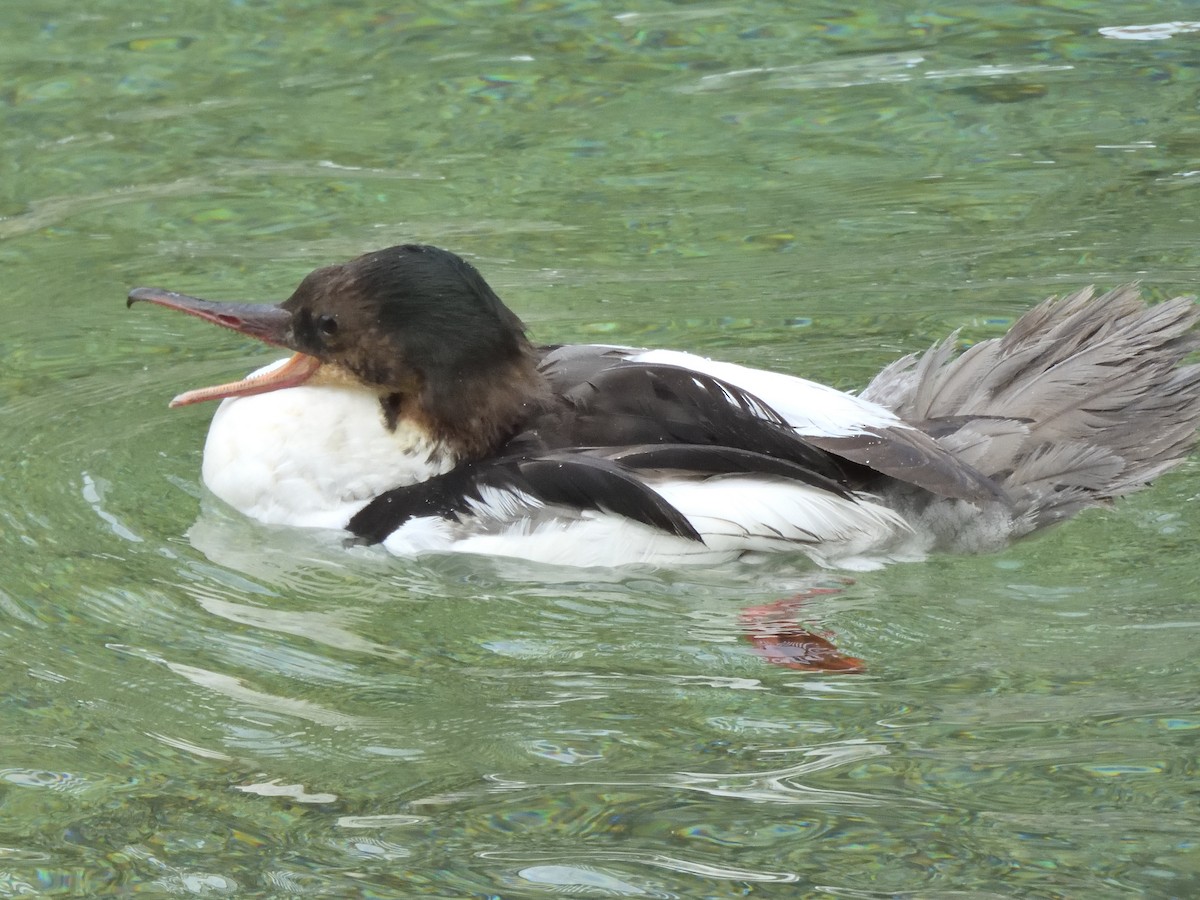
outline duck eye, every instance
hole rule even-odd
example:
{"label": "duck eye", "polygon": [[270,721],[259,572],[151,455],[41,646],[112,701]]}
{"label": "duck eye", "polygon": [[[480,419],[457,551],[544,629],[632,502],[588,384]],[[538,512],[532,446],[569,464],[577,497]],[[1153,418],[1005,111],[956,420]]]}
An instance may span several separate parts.
{"label": "duck eye", "polygon": [[319,331],[326,337],[330,337],[336,334],[338,330],[338,324],[336,319],[330,315],[322,315],[318,317],[316,324]]}

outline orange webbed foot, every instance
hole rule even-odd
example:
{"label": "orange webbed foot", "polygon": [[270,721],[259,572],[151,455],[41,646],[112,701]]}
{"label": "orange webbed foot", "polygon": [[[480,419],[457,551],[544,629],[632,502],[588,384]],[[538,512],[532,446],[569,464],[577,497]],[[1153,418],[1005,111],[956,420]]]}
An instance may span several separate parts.
{"label": "orange webbed foot", "polygon": [[817,596],[837,594],[841,590],[834,588],[811,588],[790,597],[744,609],[739,615],[739,623],[745,628],[746,636],[755,653],[771,664],[795,670],[858,673],[865,671],[865,663],[861,659],[842,654],[829,638],[806,628],[796,621],[796,614],[808,601]]}

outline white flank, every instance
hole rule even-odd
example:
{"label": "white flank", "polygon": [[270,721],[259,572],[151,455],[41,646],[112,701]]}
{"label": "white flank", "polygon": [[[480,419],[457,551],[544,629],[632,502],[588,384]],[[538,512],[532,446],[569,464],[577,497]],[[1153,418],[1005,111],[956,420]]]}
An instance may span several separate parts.
{"label": "white flank", "polygon": [[690,369],[715,377],[735,385],[758,397],[790,422],[801,435],[835,437],[850,437],[877,428],[912,428],[908,424],[882,406],[822,384],[797,377],[709,359],[684,352],[660,349],[632,353],[627,359],[634,362],[669,365]]}
{"label": "white flank", "polygon": [[865,495],[851,500],[785,478],[733,475],[704,479],[660,479],[651,486],[685,515],[704,538],[704,543],[677,537],[618,515],[548,506],[517,491],[484,491],[482,501],[472,505],[474,514],[456,522],[429,517],[410,520],[385,540],[384,547],[391,553],[404,556],[451,551],[520,558],[551,564],[587,566],[714,564],[756,552],[801,551],[820,565],[857,569],[875,568],[898,555],[906,555],[912,531],[902,517]]}
{"label": "white flank", "polygon": [[391,488],[423,481],[452,467],[450,458],[424,434],[401,422],[393,432],[386,429],[377,395],[371,391],[348,386],[308,385],[223,401],[213,418],[204,451],[202,477],[212,492],[245,515],[266,523],[341,529],[371,498]]}

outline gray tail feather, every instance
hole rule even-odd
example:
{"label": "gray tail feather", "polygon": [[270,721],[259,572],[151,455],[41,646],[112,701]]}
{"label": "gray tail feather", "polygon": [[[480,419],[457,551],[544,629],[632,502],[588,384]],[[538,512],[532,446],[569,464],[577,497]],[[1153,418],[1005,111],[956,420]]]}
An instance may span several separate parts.
{"label": "gray tail feather", "polygon": [[955,357],[956,333],[919,356],[903,357],[880,372],[862,394],[929,432],[956,455],[998,483],[1012,500],[1017,535],[1059,521],[1082,508],[1136,490],[1183,461],[1195,446],[1200,419],[1200,365],[1180,365],[1200,344],[1194,325],[1200,320],[1200,306],[1184,296],[1151,307],[1142,300],[1136,285],[1124,285],[1097,297],[1089,286],[1060,300],[1052,297],[1022,316],[1005,336],[980,342]]}

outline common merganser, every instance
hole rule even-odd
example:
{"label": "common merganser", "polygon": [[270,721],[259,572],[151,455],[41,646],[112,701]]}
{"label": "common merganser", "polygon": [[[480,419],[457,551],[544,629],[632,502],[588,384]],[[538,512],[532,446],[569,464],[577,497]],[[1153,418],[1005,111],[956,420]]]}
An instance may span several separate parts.
{"label": "common merganser", "polygon": [[857,397],[805,379],[671,351],[600,345],[538,346],[474,267],[446,249],[410,244],[384,249],[311,272],[280,306],[215,302],[154,288],[136,288],[128,297],[175,309],[292,351],[293,355],[232,383],[181,393],[173,407],[221,398],[204,449],[202,479],[216,496],[261,522],[339,529],[400,555],[447,551],[495,554],[577,566],[724,561],[758,551],[800,551],[822,566],[864,569],[938,550],[986,551],[1137,488],[1186,459],[1200,424],[1200,366],[1180,364],[1197,345],[1198,306],[1183,296],[1149,307],[1131,285],[1095,297],[1091,287],[1043,303],[1021,317],[1004,337],[980,341],[958,356],[954,334],[925,353],[892,362]]}

